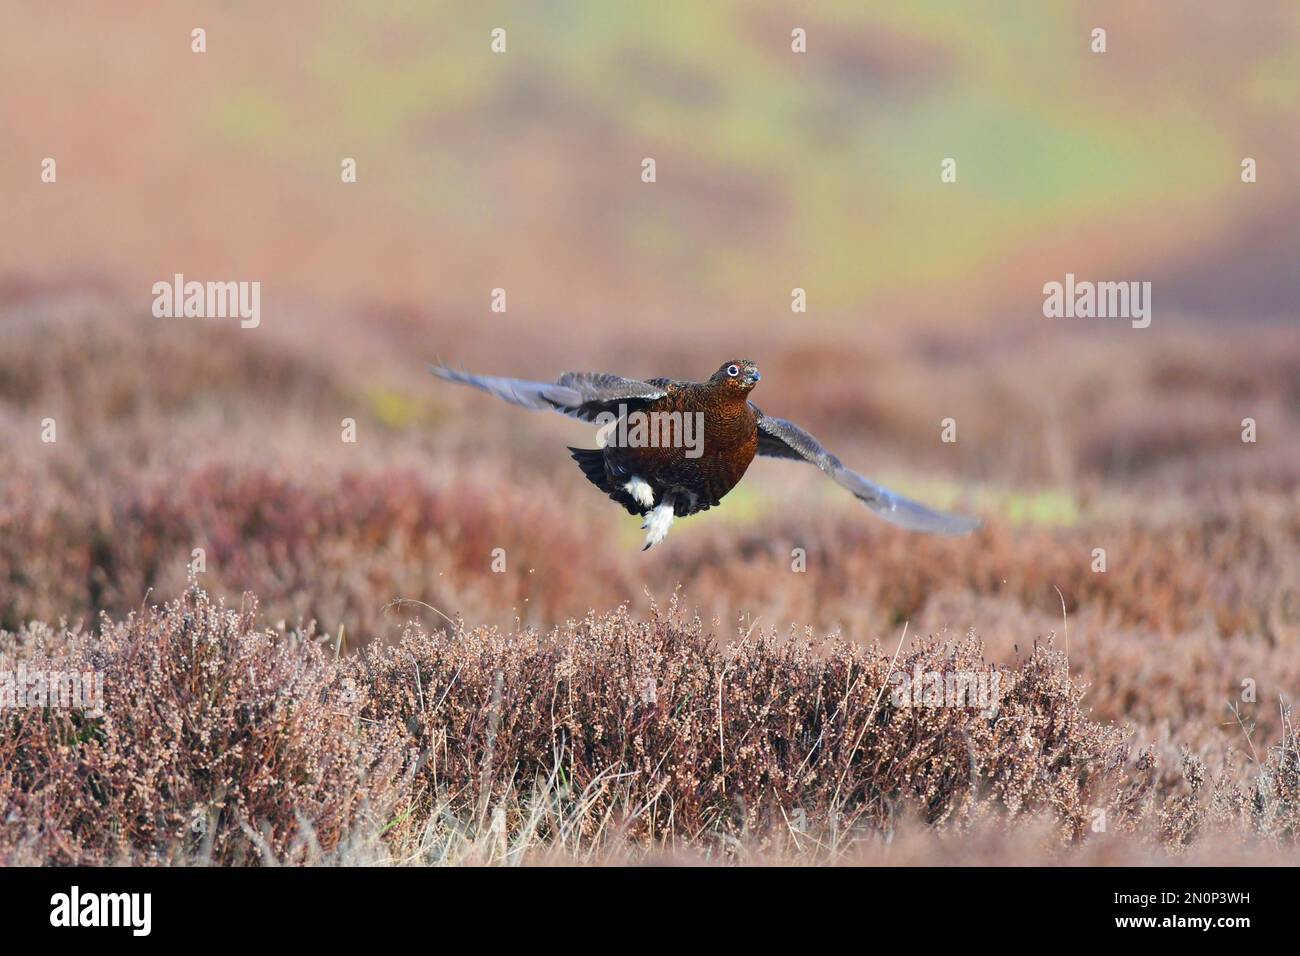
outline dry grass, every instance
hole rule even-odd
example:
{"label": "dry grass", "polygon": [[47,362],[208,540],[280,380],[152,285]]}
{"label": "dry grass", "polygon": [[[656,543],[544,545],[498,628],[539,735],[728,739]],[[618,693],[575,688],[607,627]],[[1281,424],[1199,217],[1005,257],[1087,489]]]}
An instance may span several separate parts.
{"label": "dry grass", "polygon": [[[512,13],[512,55],[484,61],[486,24],[425,6],[220,4],[209,57],[189,53],[187,8],[158,4],[149,17],[41,16],[46,4],[7,5],[0,59],[5,98],[0,291],[0,660],[89,664],[109,674],[104,717],[0,709],[0,862],[772,862],[965,863],[1295,862],[1295,737],[1287,707],[1300,691],[1300,347],[1296,318],[1300,199],[1285,158],[1300,153],[1291,56],[1299,22],[1285,5],[1237,18],[1202,0],[1171,25],[1155,4],[1128,11],[1104,75],[1079,69],[1076,12],[1035,4],[1040,45],[954,3],[950,27],[895,3],[864,12],[806,10],[809,56],[787,56],[783,19],[753,4],[716,5],[700,43],[685,7],[585,18],[583,30],[555,32],[549,8]],[[760,461],[722,507],[678,523],[664,545],[642,555],[635,521],[591,490],[563,449],[593,440],[585,425],[508,408],[430,380],[426,360],[536,378],[575,368],[698,379],[737,353],[760,361],[759,406],[805,425],[850,465],[910,495],[987,518],[981,533],[955,542],[908,535],[877,520],[809,467]],[[905,625],[896,665],[967,666],[1003,673],[999,714],[896,709],[879,690]],[[1158,305],[1148,330],[1121,321],[1043,318],[1041,286],[1065,275],[1152,280]],[[152,316],[150,286],[180,271],[192,280],[258,280],[266,290],[261,325]],[[961,152],[963,186],[935,191],[935,138]],[[343,152],[360,160],[360,182],[343,187],[335,164]],[[1259,158],[1259,183],[1233,182],[1243,155]],[[658,156],[660,183],[639,182],[638,160]],[[58,183],[41,182],[36,162],[57,156]],[[509,311],[488,311],[493,288],[509,287]],[[793,286],[808,290],[808,313],[789,311]],[[944,418],[959,422],[956,444],[938,440]]]}
{"label": "dry grass", "polygon": [[[996,346],[998,362],[954,363],[929,342],[881,344],[846,333],[831,347],[768,330],[762,405],[812,425],[845,459],[919,494],[980,509],[988,526],[968,540],[912,537],[873,520],[807,468],[762,462],[724,507],[676,528],[669,547],[641,555],[627,519],[585,489],[561,448],[581,425],[528,416],[438,389],[410,357],[440,351],[486,369],[541,373],[575,363],[543,336],[523,335],[477,363],[475,333],[449,322],[432,350],[422,316],[376,313],[323,344],[310,319],[291,315],[251,336],[164,323],[143,336],[93,295],[68,297],[41,291],[3,305],[0,385],[0,651],[4,660],[89,662],[107,673],[110,707],[102,721],[38,711],[7,712],[0,740],[0,836],[6,861],[429,862],[629,861],[976,862],[1295,859],[1296,739],[1286,708],[1300,686],[1300,482],[1299,353],[1294,338],[1261,331],[1233,342],[1187,332],[1147,351],[1081,337],[1065,365],[1048,361],[1040,341],[961,344],[972,355]],[[970,710],[902,710],[877,697],[905,621],[897,669],[998,668],[1004,705],[991,723]],[[642,373],[692,374],[694,359],[667,347],[636,369],[619,360],[611,337],[590,342],[580,364]],[[237,607],[256,593],[262,612],[221,611],[187,585],[192,549],[205,549],[204,591]],[[942,448],[932,422],[960,408],[962,441]],[[1260,420],[1258,446],[1235,439],[1246,413]],[[359,444],[339,442],[341,418],[357,419]],[[44,416],[58,420],[59,442],[38,442]],[[1093,548],[1107,548],[1108,572],[1091,571]],[[791,570],[793,547],[807,549],[807,573]],[[493,548],[506,549],[506,570],[490,572]],[[682,610],[654,611],[678,592]]]}
{"label": "dry grass", "polygon": [[[622,609],[550,632],[408,628],[401,643],[341,656],[336,643],[308,633],[257,630],[252,606],[226,610],[195,586],[176,601],[103,626],[98,636],[35,625],[5,638],[1,670],[100,671],[106,684],[103,716],[46,707],[6,712],[0,783],[0,856],[6,863],[515,862],[624,860],[677,852],[704,859],[841,861],[880,853],[881,841],[920,828],[945,835],[1017,832],[1045,856],[1090,846],[1100,813],[1107,839],[1176,851],[1233,835],[1237,844],[1293,854],[1300,829],[1300,752],[1293,726],[1249,773],[1211,769],[1189,750],[1171,767],[1150,747],[1134,751],[1122,730],[1090,719],[1059,652],[1037,645],[1013,667],[990,664],[977,640],[923,641],[904,653],[799,635],[747,634],[725,646],[674,607],[641,621]],[[892,694],[892,672],[998,673],[989,706],[913,706]]]}

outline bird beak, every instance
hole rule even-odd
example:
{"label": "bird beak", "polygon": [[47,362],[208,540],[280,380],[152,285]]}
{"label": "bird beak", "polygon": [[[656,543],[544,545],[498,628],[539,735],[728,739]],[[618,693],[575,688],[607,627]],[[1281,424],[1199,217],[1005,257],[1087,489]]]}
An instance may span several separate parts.
{"label": "bird beak", "polygon": [[749,374],[748,378],[751,383],[755,383],[761,380],[761,375],[756,369]]}

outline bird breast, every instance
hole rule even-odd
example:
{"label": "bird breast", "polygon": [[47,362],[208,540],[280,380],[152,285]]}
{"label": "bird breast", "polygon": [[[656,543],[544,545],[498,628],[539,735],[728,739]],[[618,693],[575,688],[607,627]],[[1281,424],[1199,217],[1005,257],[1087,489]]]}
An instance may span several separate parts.
{"label": "bird breast", "polygon": [[679,485],[707,501],[717,501],[739,481],[755,456],[757,448],[757,416],[742,395],[735,395],[734,390],[695,386],[675,388],[667,395],[644,408],[644,430],[639,436],[633,428],[627,432],[627,444],[617,451],[618,458],[633,470],[665,486]]}

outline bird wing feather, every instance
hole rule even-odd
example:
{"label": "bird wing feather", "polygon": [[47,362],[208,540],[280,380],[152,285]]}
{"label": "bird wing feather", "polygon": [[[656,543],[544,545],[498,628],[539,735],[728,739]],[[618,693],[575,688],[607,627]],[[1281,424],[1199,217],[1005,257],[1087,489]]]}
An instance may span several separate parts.
{"label": "bird wing feather", "polygon": [[552,410],[590,422],[602,413],[620,414],[623,409],[632,410],[667,394],[668,385],[659,380],[655,383],[639,381],[607,373],[566,372],[554,383],[479,375],[443,366],[430,365],[430,372],[444,380],[476,387],[518,406],[534,410]]}
{"label": "bird wing feather", "polygon": [[911,530],[941,534],[958,535],[970,532],[981,525],[980,519],[935,511],[873,482],[843,465],[839,458],[825,449],[808,431],[786,420],[767,416],[755,407],[758,418],[758,455],[806,461],[815,465],[838,484],[845,488],[888,521]]}

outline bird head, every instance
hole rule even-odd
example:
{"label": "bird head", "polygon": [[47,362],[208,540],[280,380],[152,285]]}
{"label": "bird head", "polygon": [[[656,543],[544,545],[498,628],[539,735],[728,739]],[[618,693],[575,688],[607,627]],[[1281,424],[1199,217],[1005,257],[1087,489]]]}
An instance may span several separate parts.
{"label": "bird head", "polygon": [[742,392],[747,392],[752,389],[761,377],[756,364],[752,360],[744,359],[734,359],[726,362],[709,378],[709,384],[737,389]]}

